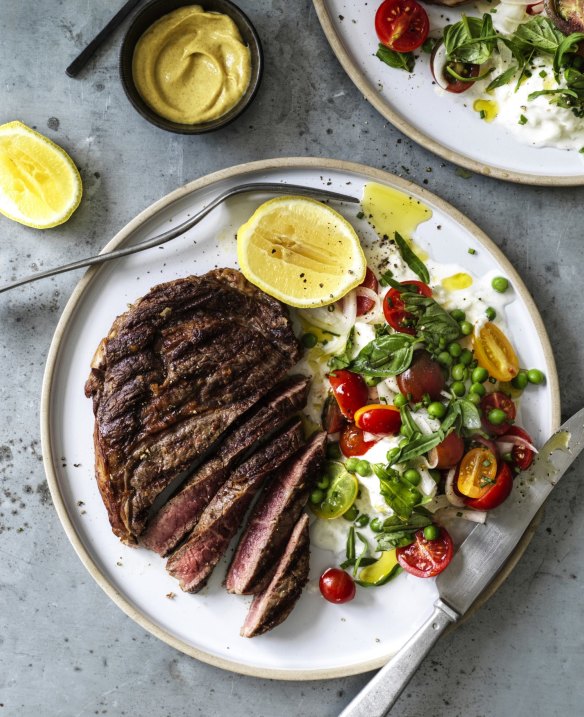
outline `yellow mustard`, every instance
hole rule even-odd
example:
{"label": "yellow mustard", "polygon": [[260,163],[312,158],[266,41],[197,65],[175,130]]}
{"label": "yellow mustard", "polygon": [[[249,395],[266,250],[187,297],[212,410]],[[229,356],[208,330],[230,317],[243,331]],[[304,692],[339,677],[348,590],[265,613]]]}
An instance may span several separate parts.
{"label": "yellow mustard", "polygon": [[136,88],[146,103],[160,116],[175,122],[186,124],[198,124],[216,119],[227,113],[241,98],[249,85],[251,73],[251,58],[249,49],[244,43],[235,22],[225,14],[206,12],[201,6],[193,5],[180,8],[160,18],[140,38],[134,51],[132,71]]}

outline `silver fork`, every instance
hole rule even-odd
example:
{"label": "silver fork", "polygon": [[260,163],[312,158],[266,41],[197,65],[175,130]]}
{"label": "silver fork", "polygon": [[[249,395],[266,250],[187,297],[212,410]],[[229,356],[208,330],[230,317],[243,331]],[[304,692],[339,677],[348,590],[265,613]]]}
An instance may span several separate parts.
{"label": "silver fork", "polygon": [[216,197],[205,207],[192,217],[176,227],[137,244],[131,246],[84,259],[31,275],[0,287],[1,293],[28,283],[83,267],[101,264],[122,257],[164,244],[181,235],[196,225],[214,209],[227,199],[240,194],[252,192],[258,192],[284,194],[296,194],[326,198],[332,200],[354,203],[358,203],[359,199],[332,191],[292,184],[268,183],[247,183],[229,189]]}

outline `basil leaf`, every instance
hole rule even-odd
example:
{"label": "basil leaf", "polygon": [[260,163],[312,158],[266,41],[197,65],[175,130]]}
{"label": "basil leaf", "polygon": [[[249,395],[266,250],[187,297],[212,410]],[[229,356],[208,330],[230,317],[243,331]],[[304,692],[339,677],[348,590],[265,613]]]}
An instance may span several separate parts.
{"label": "basil leaf", "polygon": [[445,436],[454,428],[459,433],[462,427],[462,412],[460,403],[457,401],[453,401],[449,406],[445,417],[441,424],[440,429]]}
{"label": "basil leaf", "polygon": [[349,366],[351,371],[367,376],[382,378],[399,374],[407,369],[411,363],[413,356],[413,346],[416,340],[414,337],[405,334],[396,333],[380,335],[363,348]]}
{"label": "basil leaf", "polygon": [[422,512],[417,510],[412,514],[409,519],[405,522],[401,520],[396,516],[391,516],[385,520],[383,530],[385,534],[389,533],[393,533],[401,531],[416,531],[425,528],[433,522],[430,513],[427,511]]}
{"label": "basil leaf", "polygon": [[359,554],[356,559],[354,568],[353,572],[353,576],[356,576],[358,570],[361,565],[366,558],[369,552],[370,548],[368,541],[360,532],[356,533],[357,538],[362,542],[363,548]]}
{"label": "basil leaf", "polygon": [[577,52],[579,43],[584,39],[584,33],[580,32],[576,32],[571,34],[563,39],[558,46],[557,50],[556,50],[553,62],[554,71],[558,73],[562,67],[564,67],[567,63],[565,56],[567,54],[571,54]]}
{"label": "basil leaf", "polygon": [[486,13],[481,18],[462,16],[461,20],[457,23],[444,29],[444,43],[447,55],[449,60],[473,64],[482,64],[489,59],[493,51],[498,36],[494,30],[491,15]]}
{"label": "basil leaf", "polygon": [[537,16],[527,22],[518,26],[515,32],[512,36],[512,40],[522,49],[534,49],[547,54],[555,54],[564,39],[564,35],[559,31],[547,17]]}
{"label": "basil leaf", "polygon": [[402,427],[406,438],[410,439],[416,434],[420,433],[420,429],[414,420],[409,409],[407,404],[400,409],[400,414],[402,422]]}
{"label": "basil leaf", "polygon": [[441,338],[448,344],[460,337],[460,326],[451,315],[430,297],[425,297],[415,293],[403,292],[401,297],[407,311],[416,317],[416,327],[419,337],[433,348],[437,347]]}
{"label": "basil leaf", "polygon": [[415,66],[415,59],[413,53],[399,53],[380,43],[376,53],[376,57],[386,64],[393,68],[404,70],[408,72],[412,72]]}
{"label": "basil leaf", "polygon": [[333,357],[329,360],[328,364],[332,370],[339,369],[343,369],[348,367],[351,361],[351,355],[353,350],[354,344],[355,327],[353,326],[350,331],[345,346],[344,351],[340,354]]}
{"label": "basil leaf", "polygon": [[380,491],[389,507],[393,510],[395,514],[406,521],[411,515],[415,506],[422,500],[422,495],[420,491],[406,480],[396,471],[390,468],[386,468],[380,464],[374,464],[373,469],[380,481]]}
{"label": "basil leaf", "polygon": [[437,432],[429,434],[418,434],[401,449],[399,455],[394,459],[393,463],[403,463],[425,454],[444,440],[445,435],[441,429]]}
{"label": "basil leaf", "polygon": [[402,236],[397,232],[395,232],[395,241],[402,257],[405,262],[412,271],[420,277],[421,281],[427,284],[429,283],[430,279],[428,270],[424,263],[413,251]]}
{"label": "basil leaf", "polygon": [[506,70],[491,81],[491,83],[486,87],[486,92],[489,92],[499,87],[509,83],[513,78],[516,73],[519,69],[519,65],[513,65]]}
{"label": "basil leaf", "polygon": [[481,419],[477,406],[467,399],[462,398],[457,400],[457,403],[460,407],[463,427],[469,430],[476,430],[481,428]]}

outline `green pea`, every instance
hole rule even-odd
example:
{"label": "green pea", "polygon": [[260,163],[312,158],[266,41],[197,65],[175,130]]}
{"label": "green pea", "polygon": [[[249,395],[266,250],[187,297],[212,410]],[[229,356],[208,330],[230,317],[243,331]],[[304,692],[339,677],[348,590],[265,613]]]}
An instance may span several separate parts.
{"label": "green pea", "polygon": [[472,384],[468,392],[476,394],[480,397],[484,396],[486,392],[486,390],[483,384],[481,383],[476,382]]}
{"label": "green pea", "polygon": [[473,358],[473,352],[468,349],[464,349],[459,359],[459,362],[466,366],[467,366],[472,362]]}
{"label": "green pea", "polygon": [[393,403],[397,408],[400,408],[406,405],[408,402],[407,398],[403,394],[399,393],[394,396]]}
{"label": "green pea", "polygon": [[358,463],[356,467],[356,473],[363,477],[370,475],[372,471],[370,463],[366,460],[362,459]]}
{"label": "green pea", "polygon": [[328,442],[326,450],[326,457],[330,459],[339,459],[341,456],[341,452],[340,447],[338,442]]}
{"label": "green pea", "polygon": [[473,331],[473,326],[470,322],[466,321],[464,321],[460,323],[460,329],[462,334],[465,335],[470,335]]}
{"label": "green pea", "polygon": [[493,289],[498,292],[503,293],[508,289],[509,283],[507,279],[499,276],[500,277],[494,277],[491,283]]}
{"label": "green pea", "polygon": [[456,396],[461,397],[465,395],[466,389],[464,383],[461,381],[456,381],[452,384],[451,389],[452,393]]}
{"label": "green pea", "polygon": [[483,383],[487,380],[489,376],[488,371],[484,368],[479,366],[473,369],[471,378],[473,383]]}
{"label": "green pea", "polygon": [[420,472],[415,469],[411,468],[406,470],[403,474],[404,479],[413,485],[417,485],[421,482],[421,477]]}
{"label": "green pea", "polygon": [[398,447],[394,447],[387,451],[386,458],[389,464],[392,464],[395,459],[400,452],[400,450]]}
{"label": "green pea", "polygon": [[527,372],[527,376],[529,383],[536,384],[542,384],[545,380],[545,376],[543,372],[538,369],[529,369]]}
{"label": "green pea", "polygon": [[488,307],[485,312],[486,316],[489,321],[493,321],[496,317],[496,312],[494,308],[492,307]]}
{"label": "green pea", "polygon": [[323,491],[319,489],[315,489],[311,492],[310,497],[310,501],[311,503],[316,505],[322,503],[323,500],[325,495]]}
{"label": "green pea", "polygon": [[318,480],[316,484],[319,489],[326,490],[330,485],[330,480],[326,475],[324,476],[323,476]]}
{"label": "green pea", "polygon": [[370,527],[372,531],[377,533],[382,531],[383,529],[383,522],[382,520],[378,518],[374,518],[370,523]]}
{"label": "green pea", "polygon": [[356,506],[352,505],[343,515],[343,518],[348,521],[351,522],[355,521],[359,514],[359,512]]}
{"label": "green pea", "polygon": [[449,352],[443,351],[438,354],[437,359],[440,364],[446,367],[449,367],[452,363],[452,357]]}
{"label": "green pea", "polygon": [[317,343],[317,336],[312,333],[305,333],[301,339],[302,343],[305,348],[313,348]]}
{"label": "green pea", "polygon": [[440,531],[436,525],[432,524],[425,527],[423,532],[425,539],[430,541],[435,540],[439,537]]}
{"label": "green pea", "polygon": [[511,382],[513,387],[519,390],[524,390],[529,382],[528,375],[527,371],[521,370],[517,375]]}
{"label": "green pea", "polygon": [[463,364],[459,363],[452,367],[452,376],[455,381],[464,381],[467,377],[468,372],[467,372],[466,368]]}
{"label": "green pea", "polygon": [[459,309],[455,309],[450,312],[450,314],[454,320],[455,319],[458,322],[464,321],[466,319],[466,315],[465,312]]}
{"label": "green pea", "polygon": [[452,357],[456,358],[460,356],[462,352],[462,348],[458,342],[454,342],[449,345],[448,349],[449,353]]}
{"label": "green pea", "polygon": [[377,377],[366,376],[364,379],[367,386],[372,387],[376,386],[377,384],[381,382],[382,379]]}
{"label": "green pea", "polygon": [[443,418],[446,413],[446,407],[440,402],[436,401],[436,402],[431,402],[427,409],[429,416],[439,419]]}
{"label": "green pea", "polygon": [[355,472],[360,459],[355,457],[351,457],[346,461],[345,466],[346,470],[353,473]]}
{"label": "green pea", "polygon": [[505,422],[506,422],[507,418],[507,414],[503,410],[495,408],[489,411],[487,415],[488,421],[494,425],[500,425]]}
{"label": "green pea", "polygon": [[369,522],[369,516],[365,514],[362,514],[354,521],[357,526],[361,527],[365,527]]}
{"label": "green pea", "polygon": [[473,404],[478,405],[480,404],[482,397],[478,394],[474,392],[470,392],[468,396],[468,400],[470,400]]}

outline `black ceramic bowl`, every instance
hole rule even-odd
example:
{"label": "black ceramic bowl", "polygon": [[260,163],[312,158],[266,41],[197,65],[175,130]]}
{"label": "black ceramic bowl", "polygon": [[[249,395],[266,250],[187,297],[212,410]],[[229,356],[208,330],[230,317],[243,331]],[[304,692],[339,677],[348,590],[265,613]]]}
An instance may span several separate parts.
{"label": "black ceramic bowl", "polygon": [[[217,130],[231,123],[251,104],[259,87],[263,70],[263,52],[257,32],[248,18],[238,7],[228,0],[157,0],[153,0],[135,16],[123,40],[120,53],[120,75],[125,92],[132,105],[146,120],[160,128],[172,132],[186,134],[200,134]],[[135,46],[140,38],[149,27],[161,17],[181,7],[200,4],[206,11],[222,13],[229,16],[236,23],[244,43],[250,48],[251,62],[251,76],[249,86],[237,104],[225,114],[214,120],[198,124],[182,124],[163,118],[148,106],[137,91],[133,78],[132,65]]]}

